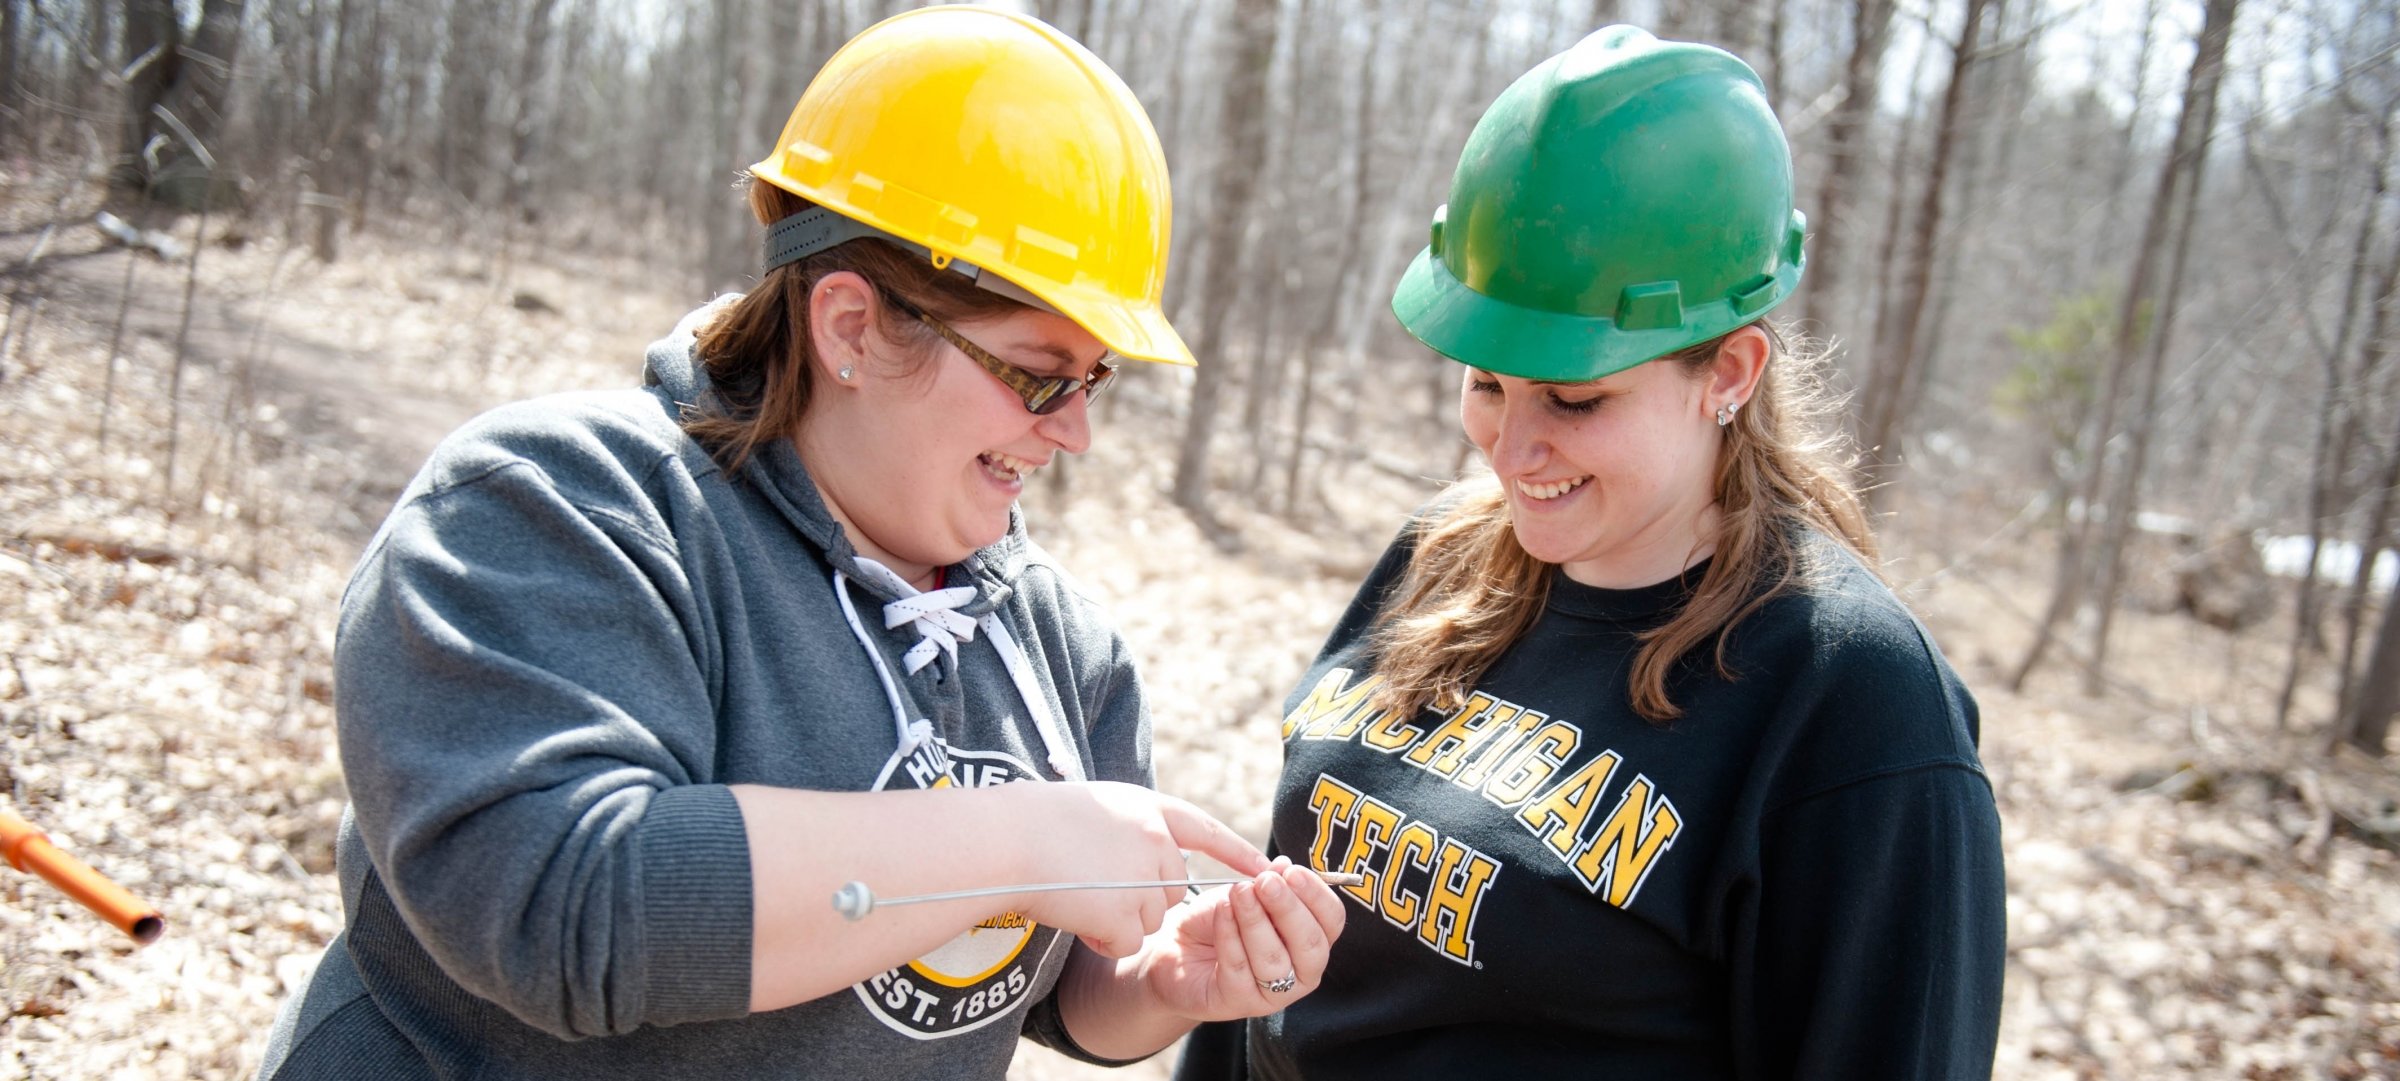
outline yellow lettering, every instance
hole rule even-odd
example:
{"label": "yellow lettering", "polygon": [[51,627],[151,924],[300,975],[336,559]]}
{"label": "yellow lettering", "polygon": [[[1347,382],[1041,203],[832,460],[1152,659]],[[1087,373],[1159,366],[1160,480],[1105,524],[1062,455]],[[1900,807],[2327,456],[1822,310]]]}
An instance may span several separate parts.
{"label": "yellow lettering", "polygon": [[1476,692],[1425,738],[1419,741],[1405,756],[1406,760],[1445,777],[1453,775],[1461,764],[1466,750],[1486,726],[1498,722],[1504,723],[1508,711],[1515,708],[1498,702],[1484,692]]}
{"label": "yellow lettering", "polygon": [[1407,747],[1424,733],[1421,729],[1403,722],[1396,711],[1376,711],[1366,727],[1361,739],[1365,745],[1387,752],[1397,751]]}
{"label": "yellow lettering", "polygon": [[1320,774],[1308,800],[1308,807],[1317,814],[1316,829],[1309,854],[1310,867],[1320,871],[1331,870],[1326,858],[1334,827],[1348,823],[1359,798],[1357,791],[1326,775]]}
{"label": "yellow lettering", "polygon": [[1375,850],[1385,846],[1404,817],[1398,810],[1371,797],[1361,797],[1352,818],[1353,827],[1349,844],[1341,860],[1340,871],[1362,875],[1360,884],[1340,888],[1365,905],[1374,904],[1379,888],[1378,874],[1367,866]]}
{"label": "yellow lettering", "polygon": [[1576,749],[1580,741],[1580,730],[1570,723],[1554,721],[1541,729],[1509,757],[1499,770],[1499,776],[1484,789],[1486,798],[1500,807],[1508,807],[1523,801],[1553,774]]}
{"label": "yellow lettering", "polygon": [[1547,715],[1533,710],[1520,710],[1506,730],[1495,724],[1488,729],[1486,737],[1478,742],[1473,750],[1474,760],[1453,779],[1455,784],[1472,789],[1482,785],[1491,774],[1495,766],[1510,756],[1510,752],[1529,734],[1549,719]]}
{"label": "yellow lettering", "polygon": [[1338,667],[1328,671],[1283,721],[1282,738],[1287,741],[1304,729],[1306,738],[1324,738],[1328,730],[1358,711],[1381,681],[1380,675],[1371,675],[1352,686],[1346,686],[1353,673],[1349,668]]}
{"label": "yellow lettering", "polygon": [[1425,901],[1425,912],[1416,932],[1420,940],[1461,963],[1473,963],[1473,923],[1483,895],[1499,866],[1495,860],[1453,840],[1443,839]]}
{"label": "yellow lettering", "polygon": [[[1662,796],[1652,800],[1653,785],[1646,778],[1637,774],[1600,830],[1573,864],[1575,872],[1594,893],[1604,893],[1609,903],[1622,907],[1629,903],[1645,878],[1656,858],[1670,847],[1680,828],[1680,819],[1671,802]],[[1646,828],[1641,824],[1646,809],[1649,821]]]}
{"label": "yellow lettering", "polygon": [[1561,857],[1573,855],[1581,828],[1595,807],[1598,797],[1620,760],[1614,751],[1603,752],[1519,812],[1517,817],[1538,838],[1545,840]]}
{"label": "yellow lettering", "polygon": [[1382,916],[1396,926],[1406,928],[1413,927],[1420,911],[1419,898],[1401,887],[1402,875],[1411,869],[1424,870],[1430,865],[1428,858],[1440,841],[1438,834],[1420,822],[1410,821],[1394,835],[1385,865],[1384,883],[1379,905]]}

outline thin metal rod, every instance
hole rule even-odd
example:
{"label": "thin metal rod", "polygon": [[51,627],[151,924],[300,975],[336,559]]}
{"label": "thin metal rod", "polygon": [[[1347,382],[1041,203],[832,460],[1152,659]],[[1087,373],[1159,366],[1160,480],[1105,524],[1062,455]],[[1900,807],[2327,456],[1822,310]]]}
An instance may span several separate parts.
{"label": "thin metal rod", "polygon": [[[833,905],[846,919],[857,921],[879,907],[968,899],[1028,892],[1105,889],[1150,889],[1199,887],[1234,884],[1251,881],[1249,876],[1147,881],[1086,882],[1066,882],[988,887],[888,898],[877,898],[863,882],[852,881],[834,894]],[[1363,883],[1362,874],[1316,871],[1317,876],[1331,886],[1353,886]]]}

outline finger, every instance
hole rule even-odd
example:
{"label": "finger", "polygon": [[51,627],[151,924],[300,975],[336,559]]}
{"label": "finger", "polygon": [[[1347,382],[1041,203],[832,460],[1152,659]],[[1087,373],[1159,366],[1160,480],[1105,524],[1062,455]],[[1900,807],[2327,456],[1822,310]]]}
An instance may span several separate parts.
{"label": "finger", "polygon": [[[1268,875],[1236,889],[1235,919],[1244,951],[1250,961],[1254,981],[1272,981],[1288,974],[1297,974],[1297,968],[1266,907],[1278,899],[1285,904],[1291,902],[1291,893],[1278,876]],[[1285,996],[1267,991],[1261,986],[1260,993],[1273,1001],[1279,1001]]]}
{"label": "finger", "polygon": [[[1260,893],[1263,906],[1279,942],[1288,952],[1293,964],[1293,971],[1305,986],[1313,986],[1322,973],[1328,958],[1332,938],[1317,910],[1307,902],[1299,887],[1312,886],[1332,898],[1319,879],[1294,869],[1286,868],[1263,878]],[[1333,899],[1336,931],[1342,914],[1339,899]]]}
{"label": "finger", "polygon": [[[1190,870],[1185,866],[1180,852],[1169,852],[1161,860],[1156,872],[1159,881],[1176,881],[1190,876]],[[1190,888],[1183,886],[1163,887],[1159,894],[1161,919],[1164,913],[1185,900]]]}
{"label": "finger", "polygon": [[1269,862],[1260,850],[1223,823],[1186,801],[1163,795],[1159,797],[1161,816],[1181,849],[1205,853],[1239,874],[1254,875],[1268,868]]}
{"label": "finger", "polygon": [[1314,916],[1319,926],[1330,940],[1339,936],[1345,926],[1348,908],[1334,890],[1315,874],[1305,869],[1293,867],[1282,872],[1285,882],[1293,888],[1295,894]]}
{"label": "finger", "polygon": [[1246,884],[1232,887],[1225,903],[1218,908],[1213,918],[1219,982],[1228,996],[1247,1001],[1245,996],[1257,994],[1255,977],[1236,922],[1233,895],[1248,889]]}

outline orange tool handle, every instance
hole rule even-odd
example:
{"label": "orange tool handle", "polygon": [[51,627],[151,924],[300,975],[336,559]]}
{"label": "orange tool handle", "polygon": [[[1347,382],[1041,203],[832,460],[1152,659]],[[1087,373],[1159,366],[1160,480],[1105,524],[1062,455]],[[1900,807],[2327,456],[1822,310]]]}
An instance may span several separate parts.
{"label": "orange tool handle", "polygon": [[162,915],[128,891],[54,845],[43,832],[16,814],[0,809],[0,855],[17,870],[38,875],[143,945],[160,938],[165,926]]}

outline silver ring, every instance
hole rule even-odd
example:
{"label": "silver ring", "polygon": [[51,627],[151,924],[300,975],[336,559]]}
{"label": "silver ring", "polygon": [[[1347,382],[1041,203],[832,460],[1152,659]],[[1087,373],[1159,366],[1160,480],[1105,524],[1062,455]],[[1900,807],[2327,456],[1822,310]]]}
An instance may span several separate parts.
{"label": "silver ring", "polygon": [[1270,993],[1286,993],[1295,989],[1298,983],[1295,971],[1270,981],[1257,981],[1261,989]]}

